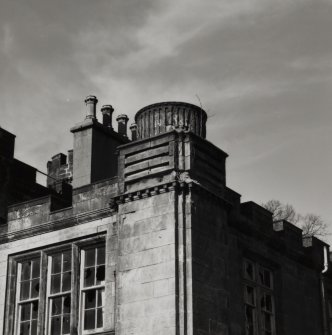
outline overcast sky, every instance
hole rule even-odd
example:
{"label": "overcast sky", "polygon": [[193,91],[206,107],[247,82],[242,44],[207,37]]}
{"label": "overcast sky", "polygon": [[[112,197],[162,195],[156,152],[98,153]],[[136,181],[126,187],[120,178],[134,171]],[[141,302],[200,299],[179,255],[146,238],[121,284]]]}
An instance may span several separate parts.
{"label": "overcast sky", "polygon": [[116,114],[125,113],[131,117],[131,122],[136,111],[147,104],[168,100],[178,100],[199,104],[198,95],[204,108],[209,113],[207,138],[229,154],[227,165],[227,185],[242,194],[242,201],[252,200],[259,203],[275,198],[293,204],[298,211],[304,214],[310,212],[319,214],[328,222],[332,232],[332,110],[332,0],[164,0],[1,0],[0,23],[0,125],[17,135],[16,157],[46,172],[46,163],[54,154],[72,149],[72,134],[68,131],[74,124],[83,120],[85,112],[84,98],[91,93],[99,98],[98,110],[103,104],[112,104]]}

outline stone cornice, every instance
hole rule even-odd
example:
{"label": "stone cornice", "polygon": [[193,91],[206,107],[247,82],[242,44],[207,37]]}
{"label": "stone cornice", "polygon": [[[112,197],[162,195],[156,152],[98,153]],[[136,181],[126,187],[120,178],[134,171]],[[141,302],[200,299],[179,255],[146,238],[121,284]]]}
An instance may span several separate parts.
{"label": "stone cornice", "polygon": [[71,227],[94,220],[104,218],[110,216],[117,211],[119,205],[126,203],[176,190],[180,192],[188,192],[194,189],[207,194],[224,203],[228,207],[233,206],[220,195],[215,193],[207,188],[189,178],[182,180],[180,176],[178,180],[152,187],[143,189],[136,191],[127,193],[111,198],[110,203],[110,207],[75,215],[59,220],[53,220],[42,223],[35,226],[20,230],[8,232],[3,232],[0,236],[0,244],[2,244],[25,238]]}
{"label": "stone cornice", "polygon": [[130,192],[111,198],[110,203],[110,207],[113,212],[117,211],[120,204],[122,204],[160,194],[176,190],[182,191],[189,191],[195,189],[210,195],[217,200],[223,202],[228,208],[232,207],[232,204],[226,200],[219,194],[217,194],[211,190],[196,182],[190,179],[186,180],[178,180],[153,187],[143,189],[132,192]]}
{"label": "stone cornice", "polygon": [[29,228],[10,232],[7,232],[0,235],[0,244],[2,244],[34,236],[71,227],[94,220],[101,219],[112,215],[109,207],[101,209],[87,212],[82,214],[74,215],[70,217],[64,219],[45,222]]}

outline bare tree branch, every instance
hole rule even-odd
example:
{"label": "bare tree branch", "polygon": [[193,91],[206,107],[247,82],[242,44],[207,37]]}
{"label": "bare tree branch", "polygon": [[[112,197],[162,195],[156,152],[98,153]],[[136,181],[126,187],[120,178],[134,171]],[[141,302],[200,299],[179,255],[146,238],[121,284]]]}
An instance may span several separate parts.
{"label": "bare tree branch", "polygon": [[326,223],[324,223],[320,216],[313,214],[308,214],[303,217],[302,216],[300,221],[300,225],[303,231],[303,236],[309,237],[316,236],[325,236],[327,233],[327,227]]}
{"label": "bare tree branch", "polygon": [[321,217],[315,214],[310,213],[303,216],[297,213],[292,205],[282,203],[278,200],[271,200],[261,205],[271,212],[273,221],[286,220],[298,226],[302,229],[302,233],[304,237],[320,236],[324,236],[328,235],[327,224],[323,221]]}
{"label": "bare tree branch", "polygon": [[271,212],[272,212],[273,216],[272,217],[274,222],[282,220],[286,220],[294,224],[295,224],[299,221],[299,217],[294,208],[294,207],[288,204],[284,205],[278,200],[270,200],[266,203],[261,205],[265,208]]}

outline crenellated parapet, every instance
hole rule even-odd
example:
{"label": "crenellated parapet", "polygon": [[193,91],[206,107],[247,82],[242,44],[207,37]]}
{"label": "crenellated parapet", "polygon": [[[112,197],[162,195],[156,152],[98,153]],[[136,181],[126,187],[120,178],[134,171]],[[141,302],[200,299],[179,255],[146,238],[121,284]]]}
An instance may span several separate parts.
{"label": "crenellated parapet", "polygon": [[258,245],[257,241],[259,241],[281,255],[286,256],[307,266],[322,269],[324,261],[324,248],[328,246],[326,243],[315,237],[304,237],[300,228],[285,220],[272,222],[272,213],[256,203],[250,202],[241,203],[240,208],[240,214],[230,221],[231,225],[246,236],[248,241],[252,240],[256,241],[252,246],[252,249],[256,249],[254,244]]}

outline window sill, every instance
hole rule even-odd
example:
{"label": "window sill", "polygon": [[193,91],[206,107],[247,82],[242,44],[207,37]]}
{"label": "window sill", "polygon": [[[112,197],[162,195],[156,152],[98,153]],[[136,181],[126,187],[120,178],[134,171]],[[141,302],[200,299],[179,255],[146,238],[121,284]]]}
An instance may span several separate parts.
{"label": "window sill", "polygon": [[96,330],[97,331],[92,331],[86,334],[87,335],[115,335],[115,331],[113,330],[104,331]]}

